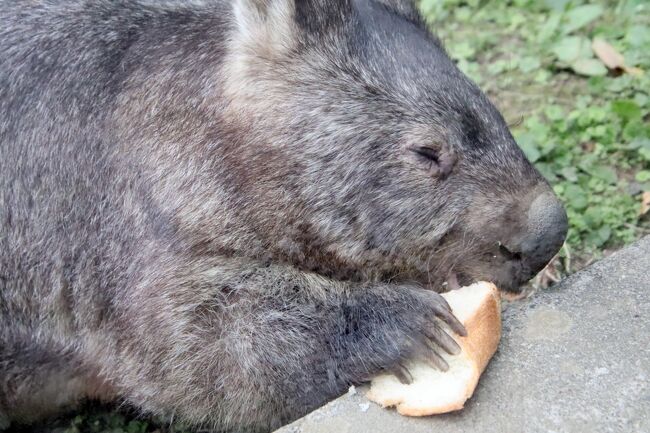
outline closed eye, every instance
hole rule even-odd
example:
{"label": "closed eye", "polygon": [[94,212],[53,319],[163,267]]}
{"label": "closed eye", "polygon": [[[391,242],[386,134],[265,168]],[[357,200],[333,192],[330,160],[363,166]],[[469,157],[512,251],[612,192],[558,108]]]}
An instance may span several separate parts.
{"label": "closed eye", "polygon": [[438,152],[434,149],[429,147],[423,146],[412,147],[412,151],[421,156],[429,160],[437,163],[439,161],[439,157]]}
{"label": "closed eye", "polygon": [[407,147],[410,161],[425,171],[430,175],[440,179],[446,178],[451,172],[457,161],[457,156],[449,144],[444,143],[439,146],[436,142],[435,147],[428,146],[412,145]]}

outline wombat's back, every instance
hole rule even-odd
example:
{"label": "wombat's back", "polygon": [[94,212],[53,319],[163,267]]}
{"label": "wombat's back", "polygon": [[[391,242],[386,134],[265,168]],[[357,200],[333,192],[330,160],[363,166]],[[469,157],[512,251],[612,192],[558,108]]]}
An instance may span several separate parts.
{"label": "wombat's back", "polygon": [[[223,32],[223,6],[214,1],[209,14],[188,2],[157,2],[127,3],[109,0],[88,1],[22,1],[0,2],[0,428],[3,411],[11,410],[12,417],[28,419],[87,392],[88,379],[96,373],[88,370],[83,347],[106,331],[107,318],[119,311],[120,293],[129,277],[124,271],[152,232],[149,214],[157,210],[146,205],[148,191],[127,156],[119,152],[119,132],[114,127],[114,112],[128,88],[130,78],[139,71],[154,67],[165,58],[165,42],[173,41],[179,33],[189,45],[209,25],[212,33]],[[94,391],[102,394],[101,384],[93,384]]]}

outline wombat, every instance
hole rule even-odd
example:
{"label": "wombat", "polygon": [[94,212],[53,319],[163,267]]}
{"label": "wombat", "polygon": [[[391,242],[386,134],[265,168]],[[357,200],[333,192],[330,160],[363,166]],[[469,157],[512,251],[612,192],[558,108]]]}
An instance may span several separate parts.
{"label": "wombat", "polygon": [[5,423],[26,423],[89,398],[123,401],[143,411],[222,431],[269,431],[309,411],[383,370],[394,371],[409,380],[401,364],[407,359],[424,358],[444,369],[439,353],[458,349],[442,322],[461,335],[464,331],[438,293],[476,280],[489,280],[512,292],[542,268],[562,245],[567,229],[566,213],[549,186],[520,151],[496,107],[457,67],[408,1],[342,0],[149,0],[17,0],[0,3],[0,417]]}

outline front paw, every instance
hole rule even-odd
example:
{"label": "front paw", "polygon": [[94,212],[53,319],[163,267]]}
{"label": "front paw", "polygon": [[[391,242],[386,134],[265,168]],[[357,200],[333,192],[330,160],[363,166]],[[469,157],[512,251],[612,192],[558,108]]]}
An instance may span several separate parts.
{"label": "front paw", "polygon": [[458,354],[461,349],[448,332],[454,332],[462,336],[466,335],[466,330],[453,314],[446,300],[438,293],[413,286],[384,287],[360,297],[355,304],[350,306],[346,318],[347,338],[351,340],[350,350],[353,362],[359,363],[354,368],[357,379],[368,380],[382,371],[388,371],[394,374],[403,382],[409,383],[412,379],[405,365],[410,360],[422,361],[444,371],[450,368],[440,353]]}

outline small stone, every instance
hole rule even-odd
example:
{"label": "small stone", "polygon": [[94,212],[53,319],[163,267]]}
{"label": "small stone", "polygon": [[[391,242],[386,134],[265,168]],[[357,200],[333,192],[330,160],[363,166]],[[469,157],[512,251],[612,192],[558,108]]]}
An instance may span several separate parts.
{"label": "small stone", "polygon": [[360,403],[359,406],[361,411],[364,412],[368,411],[370,406],[370,403],[366,402],[367,403]]}
{"label": "small stone", "polygon": [[349,396],[353,396],[357,394],[356,388],[353,384],[352,386],[350,386],[347,393]]}
{"label": "small stone", "polygon": [[609,369],[605,367],[600,367],[595,369],[594,374],[596,376],[601,376],[605,375],[609,373]]}

